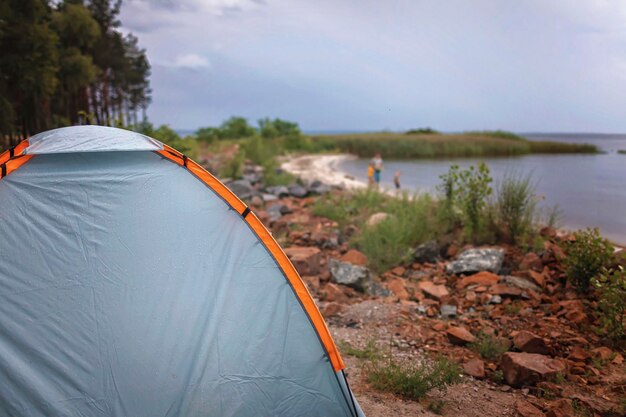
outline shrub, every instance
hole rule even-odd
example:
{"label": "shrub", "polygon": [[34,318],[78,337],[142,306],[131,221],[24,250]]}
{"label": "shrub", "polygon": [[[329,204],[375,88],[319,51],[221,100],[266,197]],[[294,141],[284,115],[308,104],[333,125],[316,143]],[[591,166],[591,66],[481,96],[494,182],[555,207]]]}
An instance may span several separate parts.
{"label": "shrub", "polygon": [[359,349],[354,347],[349,343],[345,341],[339,341],[339,348],[342,353],[351,356],[361,359],[364,359],[372,361],[377,360],[381,358],[381,354],[378,348],[374,339],[369,339],[366,345],[363,349]]}
{"label": "shrub", "polygon": [[470,348],[484,358],[488,360],[498,360],[509,348],[508,342],[506,340],[483,333],[481,333],[476,341],[470,345]]}
{"label": "shrub", "polygon": [[239,150],[235,155],[226,165],[222,167],[219,174],[221,178],[225,178],[238,179],[243,176],[243,167],[246,155],[244,150]]}
{"label": "shrub", "polygon": [[497,194],[496,207],[498,219],[506,229],[513,243],[518,243],[520,239],[527,235],[531,232],[536,213],[535,187],[531,181],[530,175],[523,177],[517,176],[514,174],[506,174],[499,185]]}
{"label": "shrub", "polygon": [[[431,226],[434,215],[432,200],[428,195],[416,196],[409,198],[406,194],[401,198],[391,198],[375,191],[367,194],[361,194],[357,200],[357,208],[359,206],[358,199],[364,200],[362,204],[366,206],[381,208],[375,211],[383,211],[389,214],[388,218],[373,226],[364,226],[361,235],[354,240],[355,245],[368,257],[370,268],[377,272],[382,272],[397,264],[401,263],[409,257],[414,246],[427,240],[432,234]],[[373,200],[368,202],[367,198]],[[384,199],[379,203],[380,198]]]}
{"label": "shrub", "polygon": [[476,167],[472,165],[467,169],[461,171],[457,165],[452,165],[447,173],[441,176],[442,183],[438,188],[444,197],[442,209],[448,221],[456,221],[455,208],[460,211],[466,235],[471,241],[478,241],[486,222],[487,206],[487,198],[492,192],[491,184],[492,180],[489,169],[486,164],[481,162]]}
{"label": "shrub", "polygon": [[383,391],[390,392],[411,400],[417,400],[424,396],[426,393],[435,388],[442,388],[448,385],[458,382],[460,379],[460,368],[457,364],[444,358],[438,358],[432,365],[422,364],[400,364],[391,361],[387,363],[374,362],[367,373],[367,378],[374,388]]}
{"label": "shrub", "polygon": [[565,248],[567,256],[564,261],[567,277],[579,291],[585,291],[589,286],[590,280],[596,276],[610,261],[613,251],[612,245],[605,239],[601,237],[597,228],[593,229],[589,229],[579,231],[574,234],[574,241],[567,244]]}
{"label": "shrub", "polygon": [[598,294],[598,307],[601,314],[599,318],[602,332],[606,337],[614,343],[618,344],[626,339],[626,273],[623,267],[619,265],[618,269],[610,271],[605,269],[593,280],[594,286],[597,290]]}
{"label": "shrub", "polygon": [[440,133],[436,130],[429,127],[424,127],[426,128],[421,128],[411,129],[405,132],[405,134],[409,135],[416,134],[438,134]]}

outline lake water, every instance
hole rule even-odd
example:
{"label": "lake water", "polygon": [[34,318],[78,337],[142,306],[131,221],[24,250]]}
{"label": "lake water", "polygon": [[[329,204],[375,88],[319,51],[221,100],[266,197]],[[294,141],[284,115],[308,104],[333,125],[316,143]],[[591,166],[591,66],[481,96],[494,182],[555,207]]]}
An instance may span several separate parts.
{"label": "lake water", "polygon": [[[499,179],[508,173],[531,175],[537,191],[543,198],[540,204],[544,207],[558,205],[563,215],[560,225],[572,229],[588,227],[598,227],[603,235],[620,244],[626,244],[626,155],[618,154],[616,150],[626,150],[626,135],[572,134],[525,134],[531,140],[544,140],[594,144],[606,153],[594,155],[531,155],[515,157],[446,159],[428,160],[385,160],[385,168],[382,178],[382,185],[387,188],[393,188],[392,179],[395,171],[401,171],[401,182],[403,189],[410,190],[433,191],[440,182],[439,175],[446,173],[451,163],[456,163],[462,167],[467,167],[482,160],[489,166],[496,187]],[[366,181],[368,160],[364,159],[343,161],[338,168],[359,179]]]}

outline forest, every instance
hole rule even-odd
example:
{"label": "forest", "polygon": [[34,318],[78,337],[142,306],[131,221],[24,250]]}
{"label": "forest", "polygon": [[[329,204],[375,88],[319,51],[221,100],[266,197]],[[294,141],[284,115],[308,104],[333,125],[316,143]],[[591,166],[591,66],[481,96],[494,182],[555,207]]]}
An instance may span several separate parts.
{"label": "forest", "polygon": [[136,35],[121,32],[119,16],[122,0],[3,0],[0,5],[0,149],[15,145],[19,140],[48,129],[77,124],[91,124],[121,126],[136,124],[145,117],[145,111],[151,100],[149,79],[150,67],[145,50],[140,47]]}

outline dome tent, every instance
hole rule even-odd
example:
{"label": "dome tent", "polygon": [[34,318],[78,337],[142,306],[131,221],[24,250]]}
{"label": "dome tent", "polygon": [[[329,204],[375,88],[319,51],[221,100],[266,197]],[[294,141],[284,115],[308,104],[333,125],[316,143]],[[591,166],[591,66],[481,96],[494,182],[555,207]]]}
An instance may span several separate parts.
{"label": "dome tent", "polygon": [[341,357],[319,312],[301,279],[274,239],[248,207],[214,177],[184,155],[148,137],[128,131],[96,126],[79,126],[40,133],[0,156],[0,415],[25,417],[90,416],[122,417],[213,416],[364,416],[345,381]]}

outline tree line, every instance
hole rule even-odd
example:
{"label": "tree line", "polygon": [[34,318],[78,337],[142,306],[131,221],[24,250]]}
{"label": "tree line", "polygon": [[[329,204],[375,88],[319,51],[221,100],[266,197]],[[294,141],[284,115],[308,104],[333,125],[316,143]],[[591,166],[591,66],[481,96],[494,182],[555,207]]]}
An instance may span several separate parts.
{"label": "tree line", "polygon": [[26,137],[51,128],[79,124],[90,124],[123,126],[137,124],[145,118],[145,111],[151,100],[149,82],[150,66],[144,49],[139,47],[137,37],[132,34],[121,34],[119,18],[121,0],[5,0],[0,3],[0,109],[0,148],[11,146]]}

